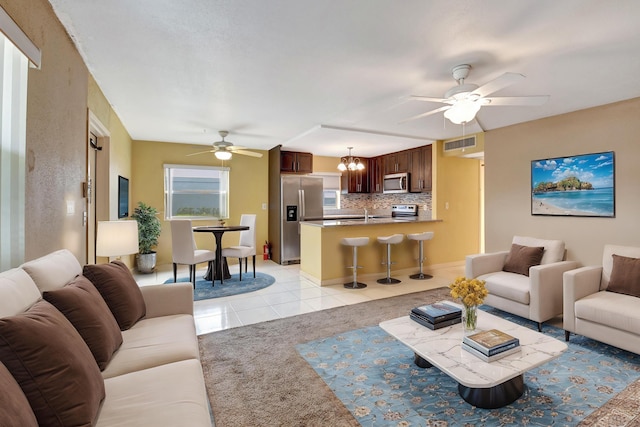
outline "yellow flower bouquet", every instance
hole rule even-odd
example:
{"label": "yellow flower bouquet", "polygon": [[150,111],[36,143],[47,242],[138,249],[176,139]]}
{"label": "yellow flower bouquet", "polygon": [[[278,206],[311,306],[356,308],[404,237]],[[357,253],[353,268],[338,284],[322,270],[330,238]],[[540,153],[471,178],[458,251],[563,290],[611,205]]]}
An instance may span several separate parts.
{"label": "yellow flower bouquet", "polygon": [[476,279],[468,279],[464,277],[458,277],[454,282],[449,285],[451,297],[461,300],[464,307],[462,320],[465,331],[471,331],[475,330],[477,322],[477,306],[483,303],[484,299],[489,293],[485,286],[485,281]]}

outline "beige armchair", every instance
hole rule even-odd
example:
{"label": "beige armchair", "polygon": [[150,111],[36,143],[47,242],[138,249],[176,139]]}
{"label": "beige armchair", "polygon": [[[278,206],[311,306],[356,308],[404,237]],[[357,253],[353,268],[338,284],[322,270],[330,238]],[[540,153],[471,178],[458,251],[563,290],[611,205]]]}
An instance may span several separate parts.
{"label": "beige armchair", "polygon": [[[563,261],[565,254],[565,243],[560,240],[546,240],[530,237],[514,236],[511,250],[492,253],[471,255],[466,257],[465,274],[466,278],[477,278],[486,281],[486,287],[489,293],[484,302],[488,305],[519,316],[538,322],[538,331],[542,330],[542,323],[562,313],[563,307],[563,293],[562,276],[564,272],[576,268],[579,263],[571,261]],[[528,259],[524,262],[519,263],[518,268],[512,268],[518,257],[518,248],[523,248],[521,253],[535,252],[537,260]]]}
{"label": "beige armchair", "polygon": [[[630,351],[640,354],[640,288],[640,247],[604,245],[602,266],[587,266],[563,273],[564,303],[563,326],[565,330],[565,338],[568,342],[571,332],[578,334]],[[626,257],[631,266],[621,258],[614,260],[614,255]],[[619,285],[625,281],[631,284],[631,289]]]}

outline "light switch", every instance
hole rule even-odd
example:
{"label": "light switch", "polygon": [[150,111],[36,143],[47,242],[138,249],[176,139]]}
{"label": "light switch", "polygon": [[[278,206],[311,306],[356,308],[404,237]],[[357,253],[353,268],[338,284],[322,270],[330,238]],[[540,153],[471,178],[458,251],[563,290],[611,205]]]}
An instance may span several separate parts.
{"label": "light switch", "polygon": [[262,203],[262,210],[267,210],[267,203]]}
{"label": "light switch", "polygon": [[66,202],[67,206],[67,215],[73,215],[75,212],[75,206],[74,201],[68,201]]}

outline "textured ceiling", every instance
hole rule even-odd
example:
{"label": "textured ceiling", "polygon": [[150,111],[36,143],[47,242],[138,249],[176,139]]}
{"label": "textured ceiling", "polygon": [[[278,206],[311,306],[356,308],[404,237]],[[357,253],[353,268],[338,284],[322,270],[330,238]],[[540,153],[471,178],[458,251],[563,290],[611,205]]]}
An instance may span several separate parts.
{"label": "textured ceiling", "polygon": [[[346,146],[353,146],[355,155],[370,156],[422,145],[431,140],[455,137],[640,96],[638,77],[640,69],[640,2],[636,0],[599,1],[577,0],[469,0],[225,0],[49,0],[58,16],[78,47],[91,72],[133,139],[164,141],[206,145],[218,140],[217,130],[230,130],[227,140],[244,147],[268,149],[280,143],[285,148],[312,152],[317,155],[338,156],[346,153]],[[456,84],[451,75],[451,67],[465,63],[473,66],[466,83],[483,84],[509,71],[526,75],[526,80],[498,91],[495,96],[551,95],[546,105],[535,107],[484,107],[466,128],[444,120],[441,113],[399,125],[400,120],[439,107],[443,104],[408,100],[409,94],[439,97]]]}

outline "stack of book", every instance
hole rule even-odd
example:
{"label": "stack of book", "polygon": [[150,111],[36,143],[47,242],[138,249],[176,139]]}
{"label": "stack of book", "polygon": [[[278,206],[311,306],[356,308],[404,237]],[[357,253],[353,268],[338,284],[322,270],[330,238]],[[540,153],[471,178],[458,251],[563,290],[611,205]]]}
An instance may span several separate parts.
{"label": "stack of book", "polygon": [[411,319],[432,330],[434,330],[453,325],[461,322],[461,308],[443,302],[431,304],[417,307],[412,309],[410,316]]}
{"label": "stack of book", "polygon": [[518,339],[497,329],[492,329],[463,337],[462,348],[486,362],[491,362],[516,352],[520,351],[520,344]]}

